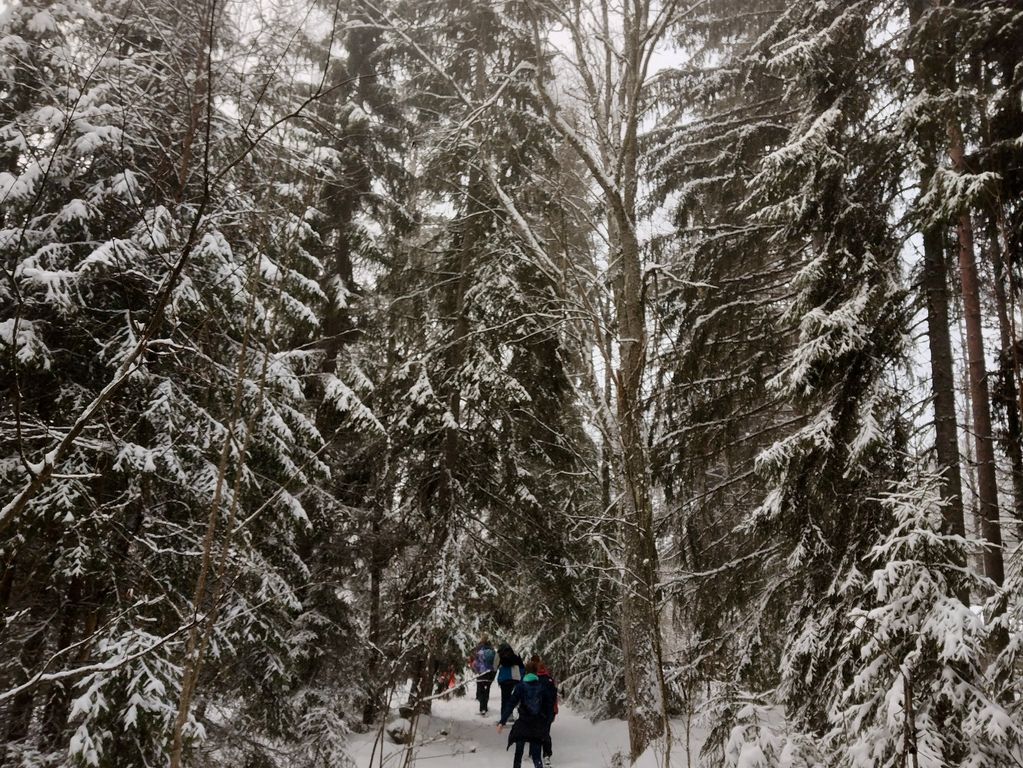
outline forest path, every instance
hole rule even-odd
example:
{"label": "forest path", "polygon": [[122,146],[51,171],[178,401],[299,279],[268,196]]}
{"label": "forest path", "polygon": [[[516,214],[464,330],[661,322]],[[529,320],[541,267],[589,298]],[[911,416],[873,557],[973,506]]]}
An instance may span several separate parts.
{"label": "forest path", "polygon": [[[416,740],[417,746],[413,765],[424,768],[511,768],[513,750],[506,751],[508,729],[499,734],[496,729],[499,706],[499,694],[495,685],[487,718],[478,715],[478,705],[472,695],[434,702],[432,716],[420,718]],[[628,754],[628,732],[626,722],[618,720],[592,721],[563,704],[552,729],[553,768],[607,768],[616,753]],[[375,733],[353,735],[348,751],[358,768],[380,768],[380,753],[370,763]],[[682,723],[674,723],[676,743],[673,764],[682,767],[696,764],[700,734],[694,734],[691,752],[694,760],[687,762]],[[383,768],[399,768],[403,762],[404,747],[387,738],[384,748]],[[531,765],[527,755],[523,762],[524,768]],[[404,720],[396,720],[388,726],[404,724]]]}

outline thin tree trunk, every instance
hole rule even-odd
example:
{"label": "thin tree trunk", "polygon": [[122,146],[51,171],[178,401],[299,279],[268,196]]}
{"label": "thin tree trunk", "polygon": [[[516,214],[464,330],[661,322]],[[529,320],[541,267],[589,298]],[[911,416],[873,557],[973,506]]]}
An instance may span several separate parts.
{"label": "thin tree trunk", "polygon": [[626,688],[630,707],[629,716],[630,752],[634,762],[655,741],[664,738],[665,762],[669,764],[670,736],[664,676],[658,589],[659,561],[655,538],[643,398],[643,385],[647,364],[647,332],[641,251],[636,230],[639,165],[639,93],[643,75],[643,44],[641,40],[648,32],[648,6],[636,2],[631,11],[626,3],[624,81],[620,90],[623,100],[618,113],[623,120],[621,154],[621,197],[611,243],[618,245],[619,279],[615,280],[620,363],[617,375],[617,404],[621,452],[624,525],[625,596],[622,617]]}
{"label": "thin tree trunk", "polygon": [[[7,712],[7,719],[3,743],[0,747],[0,767],[8,764],[7,759],[11,745],[18,744],[28,737],[35,706],[35,689],[30,687],[17,693],[13,698]],[[23,645],[20,657],[20,664],[25,679],[37,668],[42,659],[46,633],[46,625],[44,624],[28,637]]]}
{"label": "thin tree trunk", "polygon": [[[67,722],[71,690],[74,683],[70,680],[60,680],[51,684],[43,716],[42,727],[43,746],[52,750],[59,748]],[[78,623],[80,606],[82,595],[81,577],[73,577],[62,610],[61,624],[58,631],[56,649],[68,648],[74,640],[74,631]]]}
{"label": "thin tree trunk", "polygon": [[0,614],[6,615],[11,599],[16,569],[16,553],[5,553],[2,577],[0,575]]}
{"label": "thin tree trunk", "polygon": [[[200,563],[192,600],[192,625],[189,629],[177,712],[171,732],[169,762],[170,768],[180,768],[184,752],[184,732],[204,661],[206,645],[215,617],[220,586],[214,552],[222,500],[227,479],[230,449],[234,443],[243,404],[243,396],[251,336],[254,331],[257,279],[257,268],[254,261],[249,267],[248,286],[250,294],[235,374],[236,380],[227,424],[228,428],[221,449],[213,494],[208,510]],[[252,422],[255,412],[250,412],[246,420],[243,439],[236,470],[236,486],[243,473],[248,440],[252,431]],[[229,547],[234,514],[238,501],[238,487],[234,488],[227,525],[225,548]],[[200,617],[206,605],[211,575],[215,581],[212,600],[206,614]],[[268,351],[264,357],[264,376],[268,355]],[[265,382],[260,381],[260,395]]]}
{"label": "thin tree trunk", "polygon": [[213,44],[214,17],[219,13],[215,0],[202,3],[200,17],[196,19],[199,29],[199,36],[192,78],[192,85],[189,91],[189,103],[187,111],[187,124],[185,132],[182,137],[181,152],[177,172],[177,202],[182,202],[186,197],[190,172],[192,168],[195,143],[200,134],[200,125],[207,99],[207,94],[210,83],[210,57],[204,53],[209,51]]}
{"label": "thin tree trunk", "polygon": [[[1016,401],[1013,407],[1023,422],[1023,355],[1017,330],[1017,313],[1015,298],[1021,293],[1014,266],[1019,264],[1019,258],[1015,244],[1009,235],[1005,215],[1004,206],[999,202],[996,215],[996,226],[1001,247],[1002,260],[1005,266],[1007,284],[1006,309],[1010,343],[1010,358],[1013,379],[1016,390]],[[1017,507],[1016,533],[1018,542],[1023,542],[1023,519]],[[1019,441],[1023,444],[1023,424]]]}
{"label": "thin tree trunk", "polygon": [[381,615],[381,588],[382,570],[379,538],[381,529],[379,517],[375,517],[372,523],[372,531],[373,535],[369,574],[370,582],[369,595],[368,637],[370,645],[370,657],[367,666],[371,689],[363,710],[363,721],[367,726],[375,721],[380,712],[380,689],[377,682],[380,677]]}
{"label": "thin tree trunk", "polygon": [[[959,385],[963,398],[963,438],[960,444],[960,451],[964,459],[964,499],[969,498],[970,504],[968,509],[964,508],[964,520],[967,533],[972,539],[981,539],[981,530],[978,497],[978,484],[977,464],[975,457],[974,430],[972,418],[972,398],[969,386],[969,373],[967,361],[965,357],[966,341],[965,325],[960,311],[957,315],[957,327],[959,338],[959,349],[963,351],[963,355]],[[983,560],[982,553],[974,551],[972,555],[974,569],[979,572],[983,572]],[[961,296],[957,296],[957,307],[961,311]]]}

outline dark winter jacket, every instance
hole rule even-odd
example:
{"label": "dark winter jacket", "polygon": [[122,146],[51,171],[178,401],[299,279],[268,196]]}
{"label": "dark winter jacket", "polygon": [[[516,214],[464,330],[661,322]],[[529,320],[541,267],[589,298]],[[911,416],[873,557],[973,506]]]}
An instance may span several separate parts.
{"label": "dark winter jacket", "polygon": [[554,700],[552,721],[559,711],[558,704],[558,690],[556,681],[553,677],[549,670],[545,665],[541,664],[537,672],[538,677],[541,683],[546,685],[550,690]]}
{"label": "dark winter jacket", "polygon": [[508,644],[504,643],[498,647],[498,669],[497,680],[499,684],[504,681],[511,680],[521,680],[525,673],[523,661],[511,648]]}
{"label": "dark winter jacket", "polygon": [[535,675],[527,675],[525,680],[517,684],[503,712],[500,722],[503,726],[517,706],[518,716],[509,735],[508,746],[519,741],[529,742],[542,741],[549,731],[550,725],[554,717],[554,697],[549,686],[540,681]]}

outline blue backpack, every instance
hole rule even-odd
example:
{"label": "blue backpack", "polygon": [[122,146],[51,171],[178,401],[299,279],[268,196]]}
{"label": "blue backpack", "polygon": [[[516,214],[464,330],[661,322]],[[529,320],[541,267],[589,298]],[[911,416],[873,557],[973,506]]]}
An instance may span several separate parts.
{"label": "blue backpack", "polygon": [[521,683],[523,690],[521,700],[521,707],[523,714],[527,714],[533,717],[540,717],[542,710],[543,684],[537,684]]}
{"label": "blue backpack", "polygon": [[492,647],[485,647],[479,649],[476,654],[475,663],[475,672],[482,673],[492,670],[494,665],[494,661],[496,654]]}

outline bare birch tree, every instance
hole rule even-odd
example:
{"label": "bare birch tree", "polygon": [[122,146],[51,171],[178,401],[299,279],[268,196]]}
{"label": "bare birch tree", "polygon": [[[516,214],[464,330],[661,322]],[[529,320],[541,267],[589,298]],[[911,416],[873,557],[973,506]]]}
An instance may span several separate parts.
{"label": "bare birch tree", "polygon": [[611,392],[604,393],[613,405],[613,426],[610,436],[616,507],[621,517],[622,619],[621,633],[632,758],[637,759],[655,740],[664,739],[666,761],[670,752],[670,728],[666,712],[658,588],[658,553],[654,525],[645,402],[649,352],[645,274],[639,225],[641,149],[640,137],[646,112],[652,58],[663,43],[670,24],[685,10],[680,2],[637,0],[616,5],[604,0],[591,3],[578,0],[567,5],[539,3],[534,25],[538,63],[545,60],[553,43],[550,30],[541,31],[540,16],[551,19],[560,36],[569,38],[553,59],[567,63],[569,74],[558,82],[563,92],[553,93],[541,69],[536,85],[546,119],[584,164],[606,214],[607,273],[613,308],[613,349],[604,364],[610,368]]}

